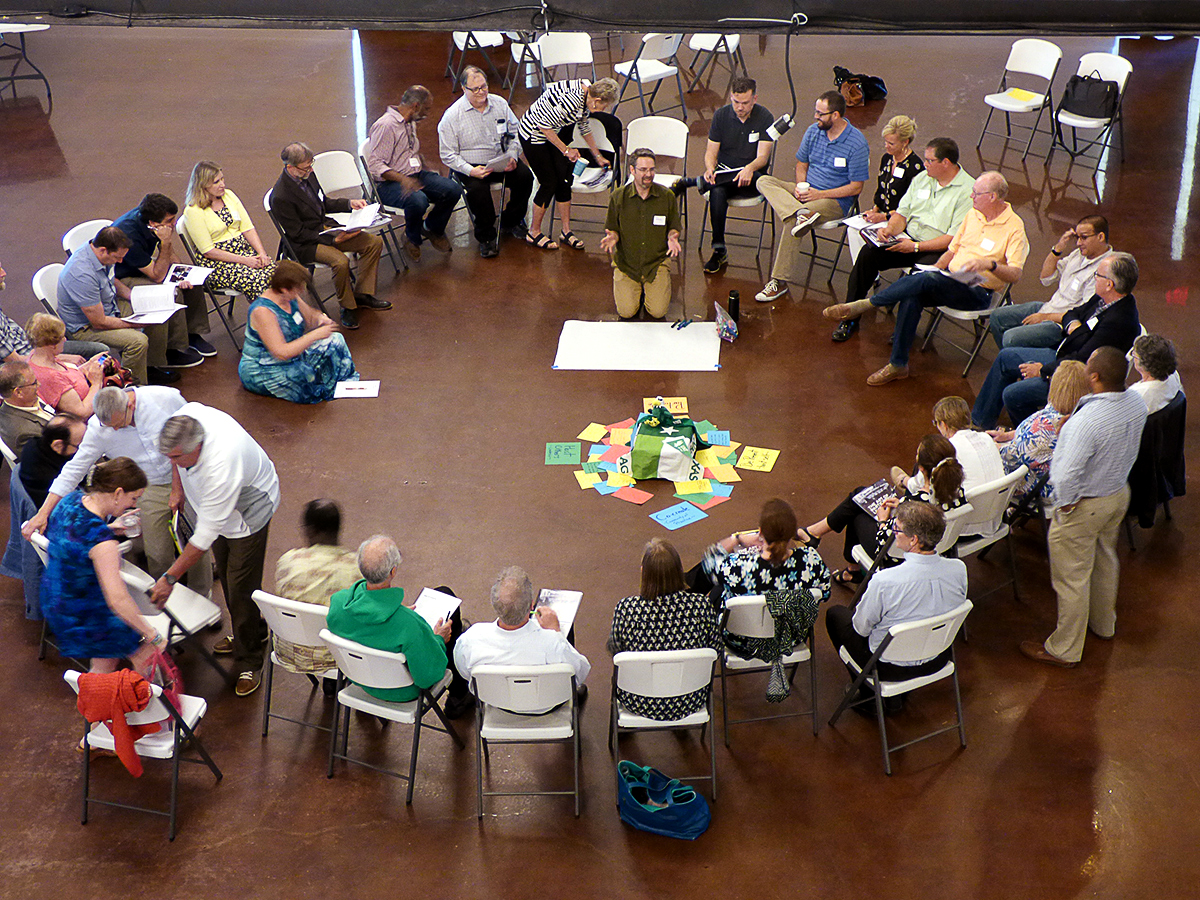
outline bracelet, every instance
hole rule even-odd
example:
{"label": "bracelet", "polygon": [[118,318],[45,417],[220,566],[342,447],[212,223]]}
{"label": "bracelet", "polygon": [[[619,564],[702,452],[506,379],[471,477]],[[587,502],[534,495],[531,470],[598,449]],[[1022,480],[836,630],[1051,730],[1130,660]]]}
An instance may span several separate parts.
{"label": "bracelet", "polygon": [[162,637],[160,633],[156,630],[155,630],[152,637],[148,639],[143,635],[142,641],[152,645],[157,643]]}

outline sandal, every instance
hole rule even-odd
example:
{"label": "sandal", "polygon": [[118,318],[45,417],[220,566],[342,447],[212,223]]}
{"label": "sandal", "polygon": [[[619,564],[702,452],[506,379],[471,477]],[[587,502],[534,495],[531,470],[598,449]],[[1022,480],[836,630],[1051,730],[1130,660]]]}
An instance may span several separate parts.
{"label": "sandal", "polygon": [[560,231],[559,242],[565,244],[572,249],[577,250],[585,250],[584,242],[576,236],[570,231]]}
{"label": "sandal", "polygon": [[540,232],[535,233],[526,233],[525,237],[525,241],[529,244],[543,250],[557,250],[559,245]]}
{"label": "sandal", "polygon": [[810,532],[805,527],[800,527],[797,531],[796,541],[806,548],[815,549],[819,546],[820,538],[812,536]]}
{"label": "sandal", "polygon": [[833,576],[832,582],[847,588],[860,584],[865,578],[864,572],[860,569],[854,569],[846,567],[837,571]]}

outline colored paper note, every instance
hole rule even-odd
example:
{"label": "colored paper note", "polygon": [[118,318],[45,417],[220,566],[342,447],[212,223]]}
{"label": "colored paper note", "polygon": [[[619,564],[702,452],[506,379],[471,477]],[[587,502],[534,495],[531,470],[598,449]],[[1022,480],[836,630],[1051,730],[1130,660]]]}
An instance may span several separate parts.
{"label": "colored paper note", "polygon": [[609,449],[609,445],[601,443],[593,443],[588,451],[589,457],[594,456],[598,456],[604,453]]}
{"label": "colored paper note", "polygon": [[583,472],[591,474],[599,471],[600,470],[598,462],[593,461],[582,462],[582,468]]}
{"label": "colored paper note", "polygon": [[617,462],[603,461],[598,462],[598,470],[612,473],[619,472],[619,466]]}
{"label": "colored paper note", "polygon": [[719,459],[715,451],[710,448],[707,448],[696,452],[695,457],[696,461],[707,468],[711,468],[719,463]]}
{"label": "colored paper note", "polygon": [[780,451],[769,449],[746,446],[743,450],[736,467],[754,471],[771,472]]}
{"label": "colored paper note", "polygon": [[703,508],[704,504],[714,497],[715,495],[711,493],[698,493],[684,494],[677,491],[674,495],[677,499],[686,500],[699,507]]}
{"label": "colored paper note", "polygon": [[611,441],[612,445],[623,445],[628,446],[632,433],[632,429],[628,428],[613,428],[610,433]]}
{"label": "colored paper note", "polygon": [[730,440],[729,431],[710,430],[704,434],[705,441],[710,444],[724,446],[728,446]]}
{"label": "colored paper note", "polygon": [[692,504],[685,501],[652,514],[650,517],[669,530],[674,530],[708,517],[707,514]]}
{"label": "colored paper note", "polygon": [[[686,397],[664,397],[661,404],[666,407],[669,412],[678,415],[688,415],[688,402]],[[643,412],[649,412],[654,406],[659,405],[657,398],[652,397],[643,399]]]}
{"label": "colored paper note", "polygon": [[703,435],[712,430],[716,430],[716,426],[709,420],[705,419],[701,421],[693,423],[698,433]]}
{"label": "colored paper note", "polygon": [[607,484],[603,482],[598,482],[591,487],[602,495],[609,495],[617,492],[619,488]]}
{"label": "colored paper note", "polygon": [[690,494],[711,493],[711,488],[709,480],[705,479],[680,482],[675,482],[675,486],[678,493],[685,494]]}
{"label": "colored paper note", "polygon": [[[741,442],[730,440],[726,446],[731,450],[736,450],[742,446]],[[718,448],[719,451],[723,450],[723,448]]]}
{"label": "colored paper note", "polygon": [[[708,510],[726,501],[730,498],[717,495],[713,495],[707,502],[697,504],[698,508],[704,510]],[[697,503],[694,499],[690,502]]]}
{"label": "colored paper note", "polygon": [[608,430],[607,427],[598,423],[591,423],[582,431],[576,436],[582,441],[589,441],[594,442],[602,439]]}
{"label": "colored paper note", "polygon": [[713,478],[722,483],[730,483],[737,482],[741,480],[733,465],[725,463],[713,465],[708,467]]}
{"label": "colored paper note", "polygon": [[610,471],[607,478],[607,483],[616,487],[622,487],[637,484],[632,476],[614,471]]}
{"label": "colored paper note", "polygon": [[574,474],[582,490],[590,489],[593,485],[601,480],[600,475],[595,473],[589,473],[582,471],[575,471]]}
{"label": "colored paper note", "polygon": [[550,442],[546,444],[545,465],[579,465],[580,459],[581,445],[577,442]]}
{"label": "colored paper note", "polygon": [[612,445],[599,457],[603,460],[609,462],[616,462],[620,457],[626,455],[629,451],[629,447],[622,445]]}
{"label": "colored paper note", "polygon": [[727,465],[731,465],[735,464],[737,460],[737,456],[736,452],[731,452],[722,456],[718,456],[717,461],[718,464]]}
{"label": "colored paper note", "polygon": [[631,486],[626,486],[617,490],[613,496],[640,506],[650,499],[654,496],[650,493]]}
{"label": "colored paper note", "polygon": [[712,493],[716,496],[720,496],[728,498],[732,493],[733,489],[732,485],[716,483],[712,483]]}
{"label": "colored paper note", "polygon": [[634,417],[630,417],[618,422],[608,425],[609,430],[615,429],[630,428],[634,425]]}

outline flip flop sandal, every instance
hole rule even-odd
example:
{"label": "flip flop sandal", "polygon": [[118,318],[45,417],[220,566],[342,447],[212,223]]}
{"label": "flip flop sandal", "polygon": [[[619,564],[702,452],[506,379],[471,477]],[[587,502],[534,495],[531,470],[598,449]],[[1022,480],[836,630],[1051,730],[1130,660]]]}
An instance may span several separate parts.
{"label": "flip flop sandal", "polygon": [[569,231],[562,231],[559,238],[560,243],[564,243],[573,250],[585,250],[585,245],[582,240]]}
{"label": "flip flop sandal", "polygon": [[527,233],[524,240],[529,244],[543,250],[558,250],[558,245],[541,232],[536,233]]}
{"label": "flip flop sandal", "polygon": [[850,587],[861,583],[865,576],[864,572],[860,569],[852,569],[847,567],[837,571],[834,575],[832,581],[844,587]]}

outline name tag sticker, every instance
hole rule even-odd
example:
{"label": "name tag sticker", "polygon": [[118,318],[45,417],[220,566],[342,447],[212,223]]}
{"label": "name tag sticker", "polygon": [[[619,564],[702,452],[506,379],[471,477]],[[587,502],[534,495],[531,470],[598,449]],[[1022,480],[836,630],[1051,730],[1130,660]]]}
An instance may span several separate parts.
{"label": "name tag sticker", "polygon": [[507,129],[507,124],[505,120],[501,119],[502,120],[497,120],[497,133],[502,134],[506,133]]}
{"label": "name tag sticker", "polygon": [[324,202],[325,196],[322,189],[318,189],[317,193],[317,197],[319,201]]}
{"label": "name tag sticker", "polygon": [[1070,287],[1071,291],[1075,292],[1079,290],[1080,286],[1080,278],[1074,278],[1071,282]]}
{"label": "name tag sticker", "polygon": [[892,174],[894,178],[902,178],[904,174],[903,167],[897,166],[893,169]]}
{"label": "name tag sticker", "polygon": [[666,219],[665,215],[654,215],[651,223],[655,226],[666,226]]}
{"label": "name tag sticker", "polygon": [[1092,316],[1086,323],[1089,330],[1095,330],[1098,323],[1098,316]]}
{"label": "name tag sticker", "polygon": [[843,168],[847,166],[847,162],[846,158],[842,157],[835,157],[834,162],[834,166],[839,168]]}
{"label": "name tag sticker", "polygon": [[303,324],[303,315],[298,311],[293,313],[292,317],[296,324]]}
{"label": "name tag sticker", "polygon": [[986,252],[990,252],[994,249],[996,245],[994,240],[987,238],[983,238],[981,241],[981,245],[982,249]]}
{"label": "name tag sticker", "polygon": [[420,169],[420,161],[418,156],[412,156],[409,161],[409,165],[415,169]]}
{"label": "name tag sticker", "polygon": [[918,199],[925,200],[929,199],[930,195],[930,191],[927,189],[922,189],[917,191],[916,195]]}
{"label": "name tag sticker", "polygon": [[759,132],[750,132],[748,135],[748,141],[752,143],[758,142],[760,138]]}

